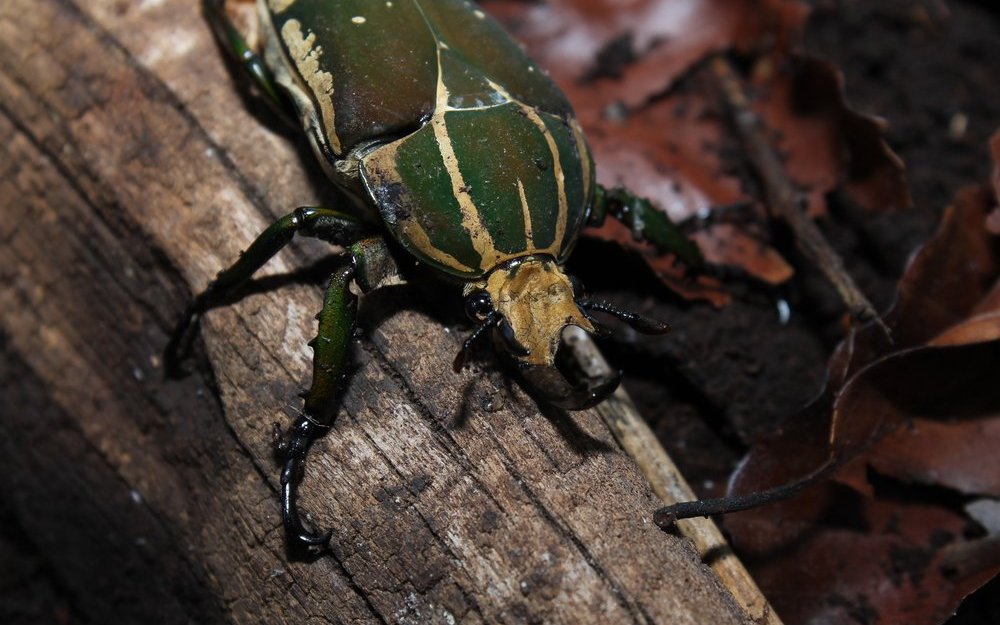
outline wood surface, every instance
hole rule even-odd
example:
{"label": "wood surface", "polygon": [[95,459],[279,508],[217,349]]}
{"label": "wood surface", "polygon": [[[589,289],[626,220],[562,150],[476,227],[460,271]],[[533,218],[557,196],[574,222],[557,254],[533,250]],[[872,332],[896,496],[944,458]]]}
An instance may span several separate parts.
{"label": "wood surface", "polygon": [[322,174],[292,133],[275,132],[275,120],[241,93],[193,0],[4,0],[0,5],[0,389],[0,485],[5,499],[80,614],[96,623],[158,623],[745,623],[751,620],[687,540],[654,527],[650,514],[661,503],[596,412],[544,413],[490,364],[455,375],[450,365],[464,335],[457,292],[421,285],[388,289],[365,298],[354,355],[356,366],[335,426],[311,451],[300,503],[318,528],[333,527],[332,550],[312,560],[291,558],[277,511],[278,465],[272,454],[271,423],[290,424],[310,370],[309,340],[322,293],[312,272],[292,272],[319,263],[330,248],[300,242],[271,262],[251,295],[206,315],[199,370],[182,380],[164,380],[160,359],[169,331],[187,299],[239,253],[266,224],[298,205],[333,201]]}

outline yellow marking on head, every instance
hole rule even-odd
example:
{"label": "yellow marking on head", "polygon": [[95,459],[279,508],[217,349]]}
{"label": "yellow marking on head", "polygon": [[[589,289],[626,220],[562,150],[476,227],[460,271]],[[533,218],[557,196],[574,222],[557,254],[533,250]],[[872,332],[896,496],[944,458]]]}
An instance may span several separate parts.
{"label": "yellow marking on head", "polygon": [[523,216],[526,246],[526,250],[530,252],[536,251],[533,236],[533,229],[530,211],[522,181],[518,179],[517,183]]}
{"label": "yellow marking on head", "polygon": [[274,13],[279,14],[286,10],[295,3],[295,0],[268,0],[268,4],[270,8]]}
{"label": "yellow marking on head", "polygon": [[334,90],[333,75],[320,69],[319,59],[322,53],[322,46],[315,46],[316,34],[311,32],[307,37],[303,35],[300,21],[292,19],[285,23],[281,31],[281,36],[300,75],[306,82],[319,106],[325,133],[329,140],[331,147],[336,154],[341,153],[341,144],[336,132],[333,98]]}
{"label": "yellow marking on head", "polygon": [[497,265],[501,258],[496,248],[491,235],[481,220],[479,212],[470,194],[459,167],[458,159],[446,125],[445,117],[448,107],[449,92],[444,82],[441,59],[441,49],[438,45],[437,53],[438,76],[436,106],[431,123],[444,165],[451,181],[452,191],[462,214],[462,226],[470,236],[473,247],[481,258],[480,267],[484,272]]}
{"label": "yellow marking on head", "polygon": [[554,174],[557,186],[558,208],[558,215],[556,225],[556,232],[551,247],[546,250],[556,257],[562,246],[567,227],[568,215],[568,202],[565,187],[565,177],[562,167],[558,147],[548,128],[535,109],[519,102],[519,104],[526,115],[542,133],[546,140],[553,160]]}
{"label": "yellow marking on head", "polygon": [[513,330],[515,338],[531,352],[526,356],[517,358],[522,364],[552,366],[561,340],[563,329],[568,325],[576,325],[589,332],[594,332],[593,326],[580,310],[575,301],[572,286],[568,278],[554,261],[546,258],[529,258],[518,264],[498,269],[488,276],[484,288],[491,296],[495,309],[502,314]]}

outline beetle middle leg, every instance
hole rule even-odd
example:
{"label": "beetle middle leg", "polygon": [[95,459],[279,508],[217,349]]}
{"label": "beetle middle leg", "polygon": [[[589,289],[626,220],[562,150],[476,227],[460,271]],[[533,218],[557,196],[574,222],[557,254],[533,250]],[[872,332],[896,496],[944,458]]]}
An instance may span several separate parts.
{"label": "beetle middle leg", "polygon": [[201,314],[217,303],[233,295],[260,268],[299,233],[351,248],[343,257],[349,261],[333,273],[325,293],[323,306],[317,317],[319,324],[318,335],[309,343],[314,351],[313,377],[310,389],[303,394],[305,402],[303,411],[292,427],[289,438],[276,447],[285,462],[281,475],[282,493],[282,518],[290,538],[305,546],[323,545],[330,539],[330,533],[311,533],[304,528],[296,508],[296,491],[302,477],[304,461],[313,440],[332,423],[338,405],[336,400],[346,372],[350,343],[356,323],[357,298],[349,288],[353,280],[363,293],[399,279],[398,269],[382,238],[377,236],[364,236],[365,226],[353,217],[333,210],[313,207],[300,207],[273,224],[258,237],[233,265],[220,272],[214,281],[189,304],[167,347],[165,360],[169,371],[176,371],[189,348]]}
{"label": "beetle middle leg", "polygon": [[283,522],[291,538],[304,546],[323,545],[330,539],[330,532],[318,534],[306,531],[296,509],[296,491],[302,477],[304,461],[313,440],[332,423],[337,407],[337,397],[346,371],[350,342],[356,322],[357,298],[350,290],[350,283],[355,280],[362,291],[366,292],[399,278],[398,270],[381,237],[365,237],[366,227],[352,216],[330,209],[311,207],[300,207],[273,224],[260,234],[234,264],[220,272],[214,281],[190,303],[178,324],[167,347],[165,360],[168,372],[176,372],[189,349],[201,315],[209,308],[233,295],[269,260],[291,241],[297,233],[351,248],[345,256],[350,262],[334,272],[327,288],[322,309],[317,318],[319,322],[318,334],[310,344],[314,351],[313,379],[309,389],[303,396],[305,403],[301,416],[296,420],[286,441],[277,446],[285,464],[281,476]]}
{"label": "beetle middle leg", "polygon": [[688,238],[680,227],[669,219],[666,214],[655,208],[649,200],[636,196],[624,188],[607,189],[599,185],[592,209],[588,221],[588,226],[600,226],[609,215],[620,221],[630,229],[636,239],[650,242],[662,251],[674,253],[689,267],[699,268],[704,264],[704,260],[696,244]]}
{"label": "beetle middle leg", "polygon": [[292,427],[288,439],[278,443],[277,448],[285,463],[281,476],[282,492],[282,518],[290,539],[305,547],[326,545],[332,532],[313,533],[303,527],[296,505],[297,488],[303,477],[303,463],[313,440],[332,424],[339,406],[338,399],[346,374],[350,344],[356,324],[357,298],[350,288],[352,280],[362,293],[367,293],[384,285],[403,281],[382,236],[372,236],[360,239],[350,246],[350,252],[342,256],[350,261],[334,272],[327,287],[322,308],[317,317],[319,324],[317,336],[308,344],[314,351],[312,386],[302,396],[305,403],[301,414]]}

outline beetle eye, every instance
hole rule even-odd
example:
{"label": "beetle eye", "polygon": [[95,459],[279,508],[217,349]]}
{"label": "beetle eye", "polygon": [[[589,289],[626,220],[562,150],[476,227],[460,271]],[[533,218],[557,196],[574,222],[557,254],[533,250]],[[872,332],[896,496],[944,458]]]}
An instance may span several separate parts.
{"label": "beetle eye", "polygon": [[493,311],[492,301],[488,293],[482,290],[471,293],[466,299],[465,304],[467,317],[475,321],[484,321]]}

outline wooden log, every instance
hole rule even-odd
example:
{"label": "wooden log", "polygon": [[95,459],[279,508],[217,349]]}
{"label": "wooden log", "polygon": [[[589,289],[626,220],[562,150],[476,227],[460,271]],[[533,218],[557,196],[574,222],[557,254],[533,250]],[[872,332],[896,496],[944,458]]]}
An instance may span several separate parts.
{"label": "wooden log", "polygon": [[316,526],[334,528],[332,551],[312,561],[289,559],[279,516],[270,424],[289,423],[310,370],[309,340],[322,293],[311,280],[280,278],[330,250],[299,243],[267,266],[272,279],[234,305],[208,313],[202,332],[210,366],[181,381],[164,381],[160,358],[170,328],[186,301],[273,219],[298,205],[333,201],[321,173],[300,144],[260,122],[269,116],[242,98],[193,1],[7,0],[0,5],[0,237],[3,417],[0,421],[0,484],[14,514],[81,615],[94,622],[669,623],[746,623],[750,619],[685,538],[664,533],[651,524],[650,514],[660,503],[595,411],[544,415],[521,391],[504,387],[502,370],[453,374],[449,365],[461,342],[454,317],[441,319],[438,290],[415,285],[366,297],[355,354],[356,368],[334,427],[312,450],[300,502]]}

